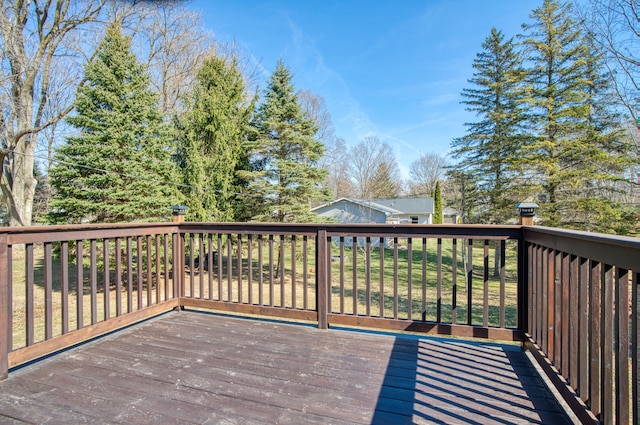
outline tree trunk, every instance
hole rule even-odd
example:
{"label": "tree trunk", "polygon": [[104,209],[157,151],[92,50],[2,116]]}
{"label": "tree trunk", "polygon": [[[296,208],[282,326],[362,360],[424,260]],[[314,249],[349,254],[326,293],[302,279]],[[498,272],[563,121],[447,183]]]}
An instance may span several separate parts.
{"label": "tree trunk", "polygon": [[9,182],[15,208],[14,214],[10,214],[9,226],[30,226],[32,222],[33,201],[37,182],[33,175],[34,159],[33,155],[35,150],[36,139],[35,135],[25,136],[26,142],[18,144],[12,159],[10,168],[6,169],[7,175],[7,181]]}
{"label": "tree trunk", "polygon": [[[36,182],[33,165],[38,132],[59,121],[71,110],[70,101],[59,105],[52,103],[53,94],[75,91],[77,83],[75,75],[66,63],[57,60],[63,50],[65,55],[73,54],[74,48],[69,44],[65,44],[70,32],[96,19],[106,0],[76,2],[78,7],[69,7],[73,0],[60,0],[56,2],[11,2],[3,2],[3,8],[14,12],[0,15],[0,29],[4,42],[4,62],[0,78],[0,88],[10,96],[7,108],[10,112],[0,118],[0,126],[3,130],[0,139],[3,149],[0,174],[1,180],[0,184],[7,208],[10,226],[27,226],[31,224]],[[65,82],[56,84],[52,76],[63,64],[65,68]]]}

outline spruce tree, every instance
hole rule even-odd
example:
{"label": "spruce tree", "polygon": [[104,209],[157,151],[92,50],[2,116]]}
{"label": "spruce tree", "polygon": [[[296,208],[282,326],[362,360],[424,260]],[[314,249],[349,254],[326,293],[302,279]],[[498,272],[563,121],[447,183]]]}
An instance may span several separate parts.
{"label": "spruce tree", "polygon": [[255,207],[252,219],[258,221],[293,222],[308,222],[317,220],[317,216],[310,211],[312,201],[316,200],[327,201],[331,193],[321,185],[326,175],[326,170],[321,169],[318,163],[324,152],[324,145],[315,138],[316,128],[312,121],[304,117],[293,86],[291,72],[280,59],[265,91],[263,103],[259,106],[254,124],[256,131],[251,150],[251,170],[239,173],[248,181],[247,191]]}
{"label": "spruce tree", "polygon": [[440,182],[436,182],[433,198],[434,198],[434,211],[433,224],[443,224],[443,206],[441,193]]}
{"label": "spruce tree", "polygon": [[515,48],[512,40],[505,40],[501,31],[492,28],[490,34],[482,45],[483,50],[477,55],[473,63],[475,73],[469,81],[474,87],[462,89],[466,110],[477,113],[478,121],[466,124],[468,134],[452,141],[453,156],[461,160],[454,168],[474,180],[476,189],[474,204],[480,209],[475,221],[484,223],[503,224],[513,215],[513,206],[518,196],[515,192],[519,184],[514,163],[525,142],[521,128],[523,113],[519,102],[522,73],[520,66],[521,59]]}
{"label": "spruce tree", "polygon": [[397,170],[397,165],[392,157],[390,160],[381,162],[377,168],[371,183],[372,198],[394,198],[400,196],[401,192]]}
{"label": "spruce tree", "polygon": [[598,122],[598,117],[603,118],[599,96],[606,92],[601,73],[601,66],[592,54],[578,26],[571,16],[572,3],[561,3],[555,0],[545,0],[542,6],[535,9],[531,15],[534,23],[524,26],[523,45],[527,61],[531,65],[527,71],[525,104],[528,108],[528,125],[532,132],[532,143],[526,147],[521,158],[523,167],[529,166],[530,185],[531,193],[539,195],[540,216],[544,225],[595,229],[609,214],[599,217],[580,217],[580,211],[606,209],[612,206],[601,193],[593,197],[596,192],[590,191],[589,187],[601,188],[613,180],[620,179],[619,167],[628,163],[628,153],[617,132],[617,123],[608,119]]}
{"label": "spruce tree", "polygon": [[593,46],[591,40],[587,39],[585,55],[585,79],[588,83],[583,88],[585,115],[577,125],[573,143],[575,147],[573,166],[577,185],[566,189],[568,209],[564,217],[565,225],[577,229],[610,233],[636,233],[638,224],[636,219],[630,218],[627,206],[620,202],[621,195],[630,190],[634,185],[628,181],[628,172],[635,161],[633,141],[622,127],[623,118],[612,106],[615,102],[615,93],[611,86],[612,76],[605,70],[602,57]]}
{"label": "spruce tree", "polygon": [[93,58],[85,68],[85,83],[79,87],[75,104],[76,114],[67,120],[79,133],[70,138],[57,150],[55,163],[51,171],[51,184],[56,190],[51,202],[49,220],[56,223],[103,222],[123,222],[157,220],[167,216],[170,205],[177,202],[175,186],[170,183],[175,177],[169,150],[169,133],[157,106],[157,97],[149,88],[149,79],[142,65],[132,53],[129,39],[122,35],[119,26],[111,25]]}
{"label": "spruce tree", "polygon": [[240,205],[244,199],[236,195],[241,189],[242,182],[237,178],[237,171],[246,165],[246,144],[249,122],[254,106],[247,96],[243,78],[234,59],[227,61],[217,57],[207,59],[197,74],[197,83],[192,93],[186,97],[186,111],[179,120],[177,126],[179,130],[179,145],[177,159],[182,172],[188,219],[196,221],[234,221],[242,219]]}

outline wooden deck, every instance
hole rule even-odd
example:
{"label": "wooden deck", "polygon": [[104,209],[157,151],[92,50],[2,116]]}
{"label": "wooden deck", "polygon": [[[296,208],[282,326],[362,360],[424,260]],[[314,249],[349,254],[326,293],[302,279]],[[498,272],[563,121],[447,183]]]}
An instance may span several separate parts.
{"label": "wooden deck", "polygon": [[165,424],[175,423],[218,424],[311,423],[356,424],[447,423],[458,424],[519,424],[528,423],[561,424],[570,422],[518,346],[448,339],[345,330],[322,331],[310,326],[238,318],[190,311],[167,314],[39,361],[12,372],[7,380],[0,383],[0,424],[40,423]]}

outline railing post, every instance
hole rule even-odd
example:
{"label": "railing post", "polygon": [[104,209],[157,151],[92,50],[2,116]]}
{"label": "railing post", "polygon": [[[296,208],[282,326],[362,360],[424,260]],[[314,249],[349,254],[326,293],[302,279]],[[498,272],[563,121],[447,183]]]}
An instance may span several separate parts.
{"label": "railing post", "polygon": [[0,235],[0,380],[5,380],[8,376],[8,361],[10,334],[11,330],[9,316],[12,312],[12,308],[9,304],[9,293],[8,262],[7,235],[8,234],[4,233]]}
{"label": "railing post", "polygon": [[184,254],[184,239],[179,229],[173,236],[173,254],[172,258],[173,264],[172,263],[173,271],[173,297],[178,299],[178,310],[182,309],[180,299],[184,294],[183,272]]}
{"label": "railing post", "polygon": [[319,329],[328,329],[328,270],[327,251],[328,247],[327,240],[327,233],[326,229],[318,229],[316,241],[316,302],[318,326]]}
{"label": "railing post", "polygon": [[529,276],[528,263],[528,253],[526,237],[526,230],[522,227],[518,245],[518,260],[517,264],[518,286],[517,303],[518,307],[517,318],[517,328],[522,332],[523,342],[524,340],[524,333],[529,332],[528,315],[529,304],[528,295],[528,287],[531,283],[528,278]]}

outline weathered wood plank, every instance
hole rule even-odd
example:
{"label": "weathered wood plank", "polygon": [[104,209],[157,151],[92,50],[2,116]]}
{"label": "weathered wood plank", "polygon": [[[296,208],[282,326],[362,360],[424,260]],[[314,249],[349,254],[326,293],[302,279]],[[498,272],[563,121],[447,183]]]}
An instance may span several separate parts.
{"label": "weathered wood plank", "polygon": [[[265,320],[252,320],[187,311],[170,313],[11,372],[8,380],[0,382],[0,421],[10,417],[14,422],[117,423],[327,423],[340,424],[456,422],[489,424],[520,423],[569,423],[519,346],[438,338],[344,330],[319,331],[313,327]],[[18,401],[23,408],[15,409]]]}

